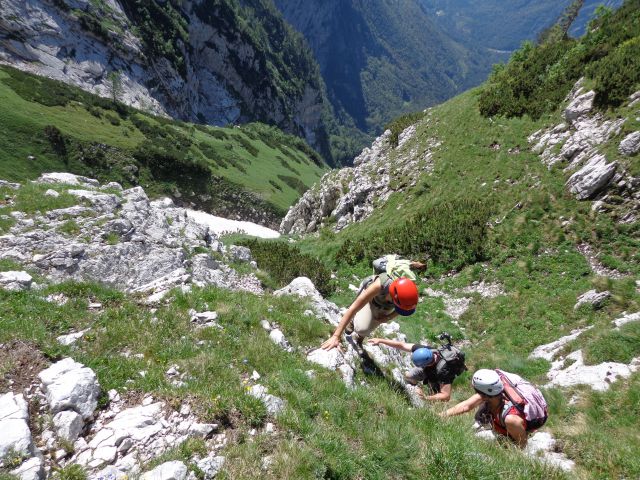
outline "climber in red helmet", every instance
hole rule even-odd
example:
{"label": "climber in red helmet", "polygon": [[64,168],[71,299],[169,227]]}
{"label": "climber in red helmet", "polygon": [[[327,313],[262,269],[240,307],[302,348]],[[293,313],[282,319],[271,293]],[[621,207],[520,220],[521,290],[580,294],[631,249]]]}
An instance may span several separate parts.
{"label": "climber in red helmet", "polygon": [[408,316],[414,313],[419,299],[418,289],[415,283],[408,278],[404,277],[393,279],[385,273],[369,277],[362,282],[359,294],[355,300],[343,315],[333,335],[321,345],[321,349],[330,350],[340,345],[340,339],[342,334],[348,327],[352,328],[350,340],[362,354],[362,343],[365,337],[381,324],[389,321],[399,315]]}

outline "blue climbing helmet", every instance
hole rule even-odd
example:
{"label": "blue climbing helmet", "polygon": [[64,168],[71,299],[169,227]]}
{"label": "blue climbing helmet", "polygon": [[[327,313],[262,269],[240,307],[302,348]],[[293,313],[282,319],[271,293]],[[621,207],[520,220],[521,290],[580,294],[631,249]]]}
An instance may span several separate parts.
{"label": "blue climbing helmet", "polygon": [[430,364],[433,360],[433,353],[431,349],[424,347],[415,350],[412,354],[412,360],[414,364],[419,367],[424,367]]}

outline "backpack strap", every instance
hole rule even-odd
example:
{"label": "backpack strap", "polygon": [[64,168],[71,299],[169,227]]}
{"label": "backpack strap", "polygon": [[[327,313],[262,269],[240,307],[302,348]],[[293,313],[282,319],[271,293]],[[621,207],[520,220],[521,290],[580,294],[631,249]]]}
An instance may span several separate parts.
{"label": "backpack strap", "polygon": [[509,403],[523,413],[526,405],[528,403],[526,399],[521,395],[517,388],[509,378],[500,370],[496,369],[496,373],[497,372],[503,384],[504,388],[503,395]]}

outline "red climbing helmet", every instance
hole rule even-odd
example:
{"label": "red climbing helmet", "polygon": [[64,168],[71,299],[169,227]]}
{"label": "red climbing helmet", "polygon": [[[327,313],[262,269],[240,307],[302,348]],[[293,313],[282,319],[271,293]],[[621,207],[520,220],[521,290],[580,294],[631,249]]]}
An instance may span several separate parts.
{"label": "red climbing helmet", "polygon": [[392,282],[389,288],[389,293],[395,306],[395,311],[402,316],[408,316],[414,313],[418,302],[419,296],[417,287],[413,281],[405,277],[400,277]]}

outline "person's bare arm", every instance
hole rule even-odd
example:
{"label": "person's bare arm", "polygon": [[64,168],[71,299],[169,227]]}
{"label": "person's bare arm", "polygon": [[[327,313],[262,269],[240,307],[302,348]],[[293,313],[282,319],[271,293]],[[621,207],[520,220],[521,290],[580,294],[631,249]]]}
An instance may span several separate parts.
{"label": "person's bare arm", "polygon": [[507,432],[509,436],[515,443],[518,447],[522,448],[526,447],[527,443],[527,434],[524,420],[520,417],[516,415],[507,415],[505,419],[505,425]]}
{"label": "person's bare arm", "polygon": [[426,269],[427,265],[417,261],[411,261],[410,266],[410,268],[419,271],[421,271]]}
{"label": "person's bare arm", "polygon": [[346,327],[353,317],[359,311],[377,295],[381,290],[381,286],[379,281],[374,281],[371,285],[364,290],[356,299],[347,310],[342,317],[332,336],[320,346],[325,350],[330,350],[336,347],[340,344],[340,338]]}
{"label": "person's bare arm", "polygon": [[379,338],[371,338],[367,343],[374,345],[382,344],[402,351],[411,352],[414,345],[413,343],[408,343],[389,339]]}
{"label": "person's bare arm", "polygon": [[446,417],[454,416],[466,413],[481,405],[483,401],[482,397],[476,393],[468,399],[447,410],[440,415]]}
{"label": "person's bare arm", "polygon": [[424,398],[429,401],[439,401],[446,402],[450,400],[451,396],[452,388],[452,384],[446,384],[441,386],[440,392],[432,395],[426,396]]}

